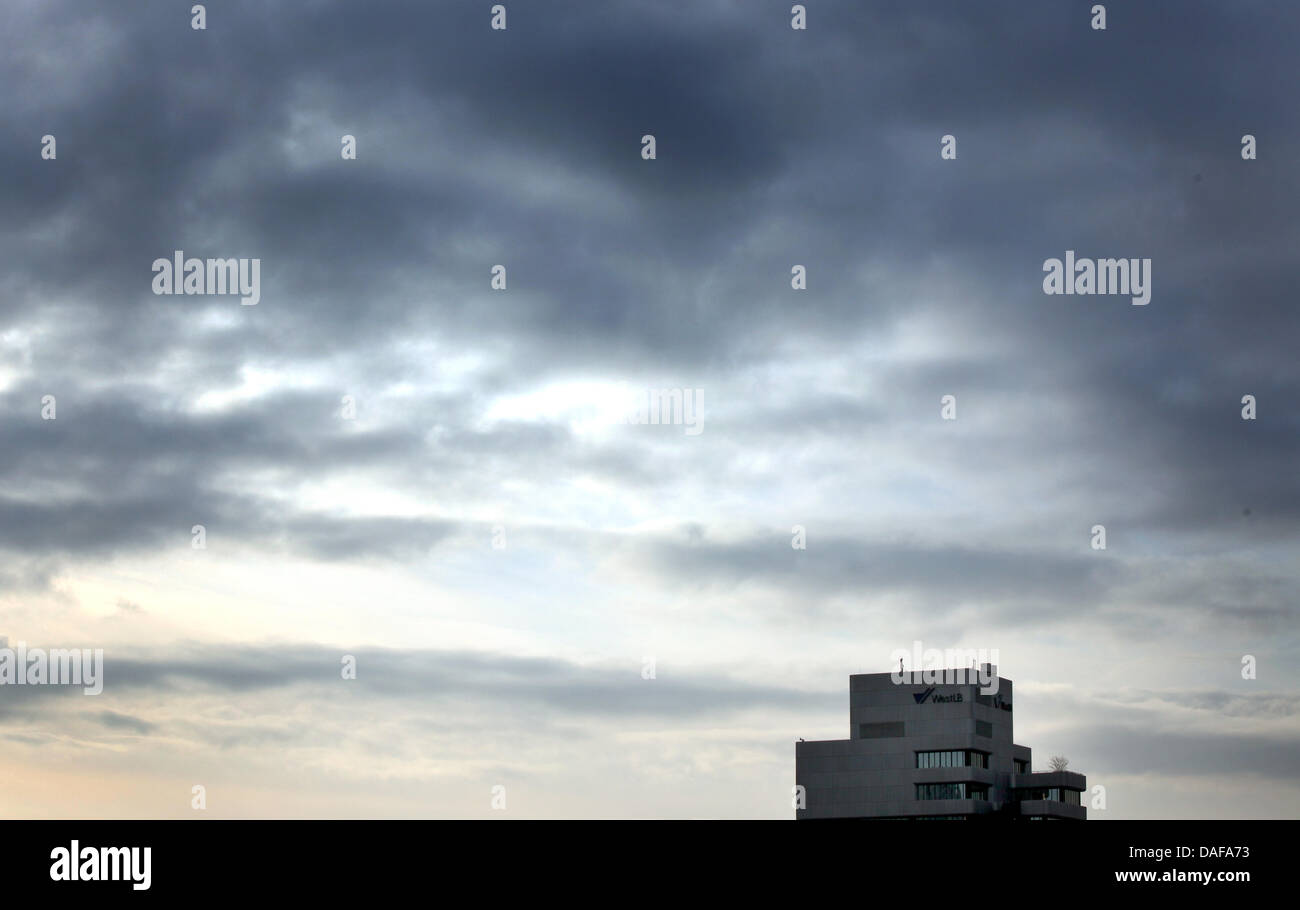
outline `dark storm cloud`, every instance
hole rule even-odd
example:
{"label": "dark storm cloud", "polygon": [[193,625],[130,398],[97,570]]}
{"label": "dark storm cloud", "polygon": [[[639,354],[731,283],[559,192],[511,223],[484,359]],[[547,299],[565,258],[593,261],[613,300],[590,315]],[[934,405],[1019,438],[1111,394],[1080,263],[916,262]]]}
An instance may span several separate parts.
{"label": "dark storm cloud", "polygon": [[[4,66],[23,99],[4,111],[8,288],[10,318],[59,317],[59,350],[38,348],[36,386],[7,393],[9,407],[28,409],[31,394],[89,379],[146,378],[179,354],[189,360],[193,391],[234,381],[241,364],[268,358],[284,367],[345,351],[371,381],[404,378],[386,352],[398,338],[426,332],[527,354],[512,374],[492,379],[496,392],[569,368],[644,362],[713,370],[762,360],[775,339],[881,332],[917,308],[945,311],[1018,343],[1019,363],[946,361],[920,372],[882,366],[909,411],[941,389],[1006,392],[1029,380],[1083,409],[1091,439],[1077,452],[1081,485],[1117,519],[1171,530],[1216,525],[1236,535],[1295,535],[1300,486],[1287,470],[1297,423],[1277,406],[1297,391],[1296,326],[1280,296],[1289,259],[1265,256],[1296,229],[1272,199],[1296,178],[1271,153],[1243,168],[1235,138],[1249,127],[1280,147],[1296,138],[1284,94],[1267,89],[1288,64],[1273,12],[1188,3],[1174,21],[1149,4],[1116,12],[1106,34],[1080,28],[1075,5],[826,7],[810,33],[790,34],[783,9],[621,7],[615,16],[552,3],[514,11],[512,31],[491,33],[480,11],[456,4],[320,4],[290,12],[248,3],[213,9],[205,36],[177,26],[174,4],[86,10],[74,4],[11,9],[12,22],[78,60],[60,72],[19,47]],[[130,531],[167,507],[235,517],[258,503],[221,500],[168,470],[202,453],[207,468],[273,461],[300,473],[380,455],[401,472],[426,459],[417,422],[344,441],[326,419],[270,432],[266,404],[220,420],[113,414],[98,399],[73,412],[85,429],[10,436],[5,470],[15,481],[68,448],[85,453],[68,474],[94,482],[99,500],[13,508],[33,551],[58,539],[75,551],[117,528],[119,545],[158,543],[157,535]],[[187,298],[153,298],[146,264],[178,247],[199,255],[259,255],[266,265],[264,300],[232,333],[197,332]],[[1041,258],[1088,247],[1156,258],[1156,304],[1146,310],[1041,297]],[[759,402],[749,424],[832,434],[899,413],[817,387],[775,410]],[[446,420],[456,452],[510,457],[558,442],[465,430],[485,399],[462,397]],[[939,254],[973,287],[970,300],[918,299],[908,290]],[[590,459],[571,446],[556,455],[558,470],[614,469],[632,481],[632,457]],[[561,174],[590,195],[538,201],[519,188]],[[319,556],[365,546],[362,527],[318,534]],[[1209,276],[1179,273],[1222,246],[1245,254]],[[811,265],[810,290],[793,306],[787,284],[790,261]],[[493,297],[484,289],[488,264],[508,262],[513,291]],[[1262,398],[1265,421],[1244,427],[1235,415],[1245,389]],[[863,278],[860,262],[890,265],[903,292]],[[30,153],[46,128],[62,142],[57,166]],[[959,161],[938,161],[937,135],[958,134]],[[359,161],[337,159],[341,131],[359,135]],[[1061,450],[1061,440],[1020,435],[1022,452]],[[659,136],[660,161],[639,160],[639,136]],[[493,159],[473,172],[420,165]],[[324,398],[279,413],[326,414]],[[73,509],[86,517],[84,535],[65,530]],[[1155,505],[1130,495],[1135,487],[1163,493]],[[1124,477],[1098,461],[1122,456]],[[304,111],[320,125],[294,126]]]}
{"label": "dark storm cloud", "polygon": [[[1121,230],[1135,220],[1122,202],[1181,162],[1189,124],[1176,101],[1187,92],[1239,119],[1286,125],[1282,96],[1259,89],[1278,64],[1256,42],[1280,39],[1247,9],[1225,33],[1210,4],[1191,5],[1174,22],[1147,8],[1115,17],[1136,24],[1099,35],[1078,28],[1070,4],[817,10],[825,26],[792,37],[782,10],[624,8],[609,16],[555,3],[514,11],[515,30],[495,35],[480,22],[482,11],[455,4],[322,5],[278,13],[247,4],[213,11],[208,42],[175,29],[176,9],[161,3],[144,9],[96,11],[98,27],[121,32],[107,63],[130,76],[95,81],[61,117],[82,130],[93,154],[66,153],[55,178],[14,136],[5,145],[22,188],[10,223],[39,222],[58,211],[73,232],[59,248],[79,251],[72,269],[54,267],[52,245],[30,239],[19,257],[38,290],[94,294],[102,307],[137,307],[147,300],[142,264],[214,231],[267,262],[268,303],[241,341],[246,353],[355,348],[407,329],[484,337],[527,349],[537,370],[627,357],[711,363],[748,337],[863,330],[904,312],[911,302],[862,299],[847,276],[856,261],[881,258],[921,270],[932,251],[951,253],[1012,293],[974,304],[1005,328],[1036,292],[1042,256],[1104,237],[1123,246],[1165,243],[1146,220],[1130,239]],[[413,168],[431,138],[456,158],[491,152],[527,174],[554,165],[631,203],[615,219],[570,205],[538,205],[484,181],[467,185],[434,169]],[[1047,359],[1083,336],[1096,343],[1066,359],[1091,363],[1111,322],[1052,304],[1058,326],[1030,319],[1023,329]],[[295,162],[281,147],[302,92],[314,87],[329,121],[361,135],[359,162],[337,161],[337,131],[320,130]],[[1281,222],[1259,190],[1216,194],[1258,238]],[[792,313],[781,292],[789,261],[812,259],[814,304]],[[954,166],[937,161],[936,134],[947,130],[1001,141],[968,149]],[[483,291],[487,259],[509,261],[518,291],[491,300]],[[1105,162],[1081,160],[1060,121],[1102,138]],[[1192,226],[1206,244],[1220,239],[1217,211],[1178,221],[1179,244]],[[734,252],[753,226],[784,223],[781,246],[762,242]],[[642,131],[658,134],[665,152],[649,167],[634,154]],[[1026,140],[1060,163],[1025,175]],[[457,238],[472,238],[491,252],[477,264],[456,250]],[[427,298],[413,300],[397,276],[422,275]],[[730,292],[701,300],[694,290],[707,275]],[[350,123],[388,116],[382,141]],[[1161,257],[1160,292],[1166,299],[1178,279]],[[50,29],[76,12],[70,7],[40,14]],[[1095,200],[1113,208],[1082,235]],[[7,126],[30,129],[31,104]],[[1266,184],[1255,175],[1229,178],[1240,188]],[[1179,317],[1156,317],[1152,341]],[[1153,31],[1170,39],[1156,47],[1137,43]],[[1161,50],[1191,44],[1210,57]],[[115,333],[110,348],[133,347]],[[1049,133],[1023,135],[1037,121]],[[215,176],[224,161],[237,175]]]}
{"label": "dark storm cloud", "polygon": [[[1240,251],[1295,230],[1270,199],[1294,177],[1270,154],[1244,169],[1234,152],[1240,122],[1267,124],[1269,144],[1295,139],[1282,93],[1265,90],[1282,66],[1281,31],[1263,9],[1240,9],[1226,26],[1213,4],[1189,4],[1176,20],[1146,6],[1124,11],[1105,35],[1078,28],[1071,4],[814,10],[827,26],[794,36],[775,7],[765,17],[713,4],[684,13],[633,5],[602,17],[561,3],[514,10],[512,31],[494,35],[468,6],[322,4],[291,11],[246,4],[213,10],[207,36],[177,28],[173,4],[130,9],[33,6],[8,16],[89,60],[61,75],[19,52],[5,65],[24,98],[5,113],[4,165],[17,191],[6,197],[12,316],[38,315],[51,297],[84,321],[59,337],[78,357],[39,355],[40,389],[115,372],[143,378],[183,351],[198,383],[230,381],[247,360],[274,355],[285,366],[335,351],[358,352],[367,377],[401,377],[382,350],[401,335],[424,330],[523,350],[532,375],[628,359],[717,367],[730,356],[761,362],[763,339],[881,330],[916,306],[972,316],[1022,344],[1020,363],[944,363],[916,377],[894,367],[893,387],[933,399],[935,389],[1007,391],[1051,364],[1058,395],[1087,405],[1092,442],[1075,456],[1134,449],[1125,478],[1095,466],[1083,481],[1102,502],[1155,480],[1166,492],[1155,513],[1114,516],[1173,528],[1226,522],[1251,507],[1255,534],[1295,534],[1300,485],[1285,471],[1296,424],[1273,406],[1296,391],[1296,369],[1281,367],[1297,339],[1294,319],[1278,320],[1281,264],[1256,255],[1217,274],[1232,305],[1213,305],[1213,283],[1183,281],[1177,269],[1225,242]],[[243,416],[197,424],[178,415],[145,425],[94,404],[101,416],[79,415],[96,450],[69,472],[110,490],[96,470],[156,493],[152,499],[71,503],[87,516],[87,542],[112,524],[124,544],[164,499],[185,511],[234,512],[159,467],[191,462],[199,445],[209,466],[270,459],[307,473],[361,445],[396,464],[419,457],[419,434],[407,427],[344,443],[323,420],[291,439]],[[237,334],[204,335],[186,327],[187,299],[151,298],[146,263],[173,250],[264,257],[268,288]],[[1042,298],[1040,259],[1101,241],[1157,259],[1157,304],[1146,312]],[[905,282],[939,252],[976,283],[972,300],[907,300],[860,283],[858,260],[892,262]],[[814,389],[752,421],[832,433],[889,411]],[[613,210],[519,198],[514,171],[541,179],[559,171],[616,200]],[[463,432],[478,402],[460,402],[449,437],[459,451],[516,452],[521,439]],[[12,512],[33,534],[26,549],[49,544],[40,524],[77,550],[59,506]],[[425,154],[439,161],[496,157],[507,171],[476,170],[472,183],[419,163]],[[1269,403],[1248,448],[1234,412],[1245,386]],[[509,261],[513,290],[498,303],[483,290],[488,261]],[[785,283],[790,260],[811,264],[811,289],[794,310]],[[23,150],[46,128],[61,136],[57,167]],[[351,533],[321,529],[319,554],[362,545]],[[303,109],[326,122],[298,137],[316,145],[285,151]],[[650,165],[635,153],[643,130],[658,134],[664,153]],[[934,146],[945,130],[962,140],[958,162],[940,162]],[[359,162],[337,160],[340,130],[359,134]],[[81,446],[50,432],[26,454],[44,461],[51,445]],[[1273,370],[1248,367],[1259,346],[1280,355]],[[468,239],[486,250],[478,264],[459,251]],[[227,238],[218,251],[194,248],[199,237]],[[21,458],[5,461],[12,478],[29,469]],[[1166,388],[1181,381],[1189,392],[1171,403]],[[778,225],[780,243],[752,231]],[[1188,93],[1205,116],[1186,117]],[[582,469],[572,449],[559,464]],[[703,280],[724,292],[699,296]],[[153,459],[125,452],[147,444]]]}
{"label": "dark storm cloud", "polygon": [[[406,4],[366,10],[339,4],[274,17],[253,6],[214,11],[210,43],[174,28],[175,6],[160,4],[147,9],[98,11],[101,29],[122,31],[102,67],[125,75],[80,86],[77,105],[55,117],[71,124],[60,138],[68,166],[53,176],[21,154],[23,132],[52,119],[50,112],[27,108],[7,122],[9,164],[26,192],[11,202],[11,223],[47,223],[57,217],[66,232],[60,247],[29,239],[17,253],[34,295],[52,292],[47,276],[57,273],[57,290],[98,296],[100,306],[132,309],[148,294],[140,269],[174,248],[194,249],[198,236],[230,235],[240,249],[223,248],[221,255],[259,255],[267,264],[267,292],[281,304],[244,344],[255,349],[270,343],[259,332],[275,332],[280,352],[323,343],[349,347],[402,326],[474,333],[486,327],[484,305],[471,306],[491,262],[466,263],[449,242],[471,237],[509,260],[522,282],[550,291],[507,315],[524,330],[563,339],[577,326],[606,339],[634,329],[669,332],[656,347],[668,347],[687,336],[651,310],[656,292],[628,288],[599,263],[609,246],[580,261],[555,238],[610,230],[610,224],[585,225],[582,210],[531,210],[494,187],[400,165],[418,162],[430,137],[459,157],[490,149],[508,154],[511,168],[553,158],[640,195],[632,184],[639,138],[648,119],[695,145],[690,167],[658,182],[693,197],[725,180],[760,180],[750,165],[770,144],[744,141],[763,117],[731,93],[737,61],[719,60],[705,38],[657,16],[656,31],[669,42],[631,54],[621,42],[592,41],[606,23],[591,22],[563,40],[527,44],[508,54],[486,29],[470,29],[468,8]],[[329,99],[326,115],[360,136],[361,168],[339,161],[337,130],[309,137],[327,144],[292,162],[282,150],[301,91],[318,84]],[[349,123],[376,113],[400,120],[396,143],[382,142]],[[588,17],[557,7],[534,21],[559,36]],[[390,278],[403,271],[422,275],[424,301],[395,294]],[[699,249],[679,232],[709,209],[701,206],[676,216],[679,252]],[[443,127],[438,133],[400,132],[402,117]],[[594,55],[613,69],[604,80],[588,78]],[[76,7],[40,14],[51,30]],[[631,243],[641,230],[632,223],[622,225],[617,243]],[[19,56],[13,75],[39,94]],[[234,182],[213,173],[223,164],[239,168]],[[689,72],[675,73],[678,57],[695,61]],[[358,60],[358,47],[388,49]],[[79,250],[70,270],[62,249]],[[624,27],[629,38],[642,26],[633,19]]]}

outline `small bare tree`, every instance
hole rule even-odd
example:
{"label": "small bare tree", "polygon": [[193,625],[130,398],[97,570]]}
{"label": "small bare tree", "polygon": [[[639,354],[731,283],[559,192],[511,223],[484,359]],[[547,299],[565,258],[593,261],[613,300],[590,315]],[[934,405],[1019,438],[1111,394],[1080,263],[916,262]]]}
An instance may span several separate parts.
{"label": "small bare tree", "polygon": [[1049,762],[1050,769],[1057,772],[1067,770],[1069,762],[1068,758],[1062,755],[1056,755],[1051,758]]}

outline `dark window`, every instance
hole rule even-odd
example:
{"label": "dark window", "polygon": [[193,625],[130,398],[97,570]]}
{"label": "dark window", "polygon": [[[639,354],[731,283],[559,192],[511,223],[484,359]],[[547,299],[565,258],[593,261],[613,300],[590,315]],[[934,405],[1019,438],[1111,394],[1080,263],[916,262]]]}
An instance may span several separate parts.
{"label": "dark window", "polygon": [[975,750],[940,750],[938,751],[920,751],[916,753],[916,762],[915,767],[922,769],[941,767],[971,767],[988,768],[988,754]]}
{"label": "dark window", "polygon": [[963,797],[964,787],[959,783],[936,783],[932,784],[916,784],[916,800],[947,799],[958,799]]}
{"label": "dark window", "polygon": [[1020,800],[1042,800],[1053,801],[1075,806],[1080,805],[1080,791],[1054,787],[1048,788],[1023,788],[1016,790],[1014,798]]}
{"label": "dark window", "polygon": [[916,800],[952,799],[973,799],[988,800],[988,786],[984,784],[961,782],[945,783],[916,784]]}
{"label": "dark window", "polygon": [[888,738],[904,736],[904,722],[887,722],[885,723],[860,723],[859,728],[859,737],[864,739],[875,738]]}
{"label": "dark window", "polygon": [[1015,772],[1018,774],[1029,773],[1029,762],[1026,760],[1014,759]]}

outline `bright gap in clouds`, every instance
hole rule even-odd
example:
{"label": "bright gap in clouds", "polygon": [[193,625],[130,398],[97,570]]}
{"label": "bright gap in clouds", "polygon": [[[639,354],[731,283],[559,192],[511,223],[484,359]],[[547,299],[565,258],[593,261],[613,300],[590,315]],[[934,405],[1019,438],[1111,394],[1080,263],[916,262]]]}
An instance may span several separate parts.
{"label": "bright gap in clouds", "polygon": [[484,426],[507,421],[562,423],[578,436],[599,435],[618,425],[634,403],[632,386],[624,382],[570,380],[552,383],[530,391],[498,398],[487,409],[482,422]]}

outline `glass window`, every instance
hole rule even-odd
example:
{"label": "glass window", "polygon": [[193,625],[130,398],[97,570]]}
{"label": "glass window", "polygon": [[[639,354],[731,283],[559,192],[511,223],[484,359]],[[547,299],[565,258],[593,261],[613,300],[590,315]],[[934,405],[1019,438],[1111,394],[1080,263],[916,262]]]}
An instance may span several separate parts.
{"label": "glass window", "polygon": [[921,800],[946,799],[988,799],[988,786],[984,784],[959,782],[949,783],[916,784],[916,799]]}
{"label": "glass window", "polygon": [[916,753],[916,767],[923,769],[941,767],[971,767],[988,768],[989,753],[972,750],[937,750]]}
{"label": "glass window", "polygon": [[1021,788],[1014,791],[1014,798],[1020,800],[1044,800],[1062,802],[1068,805],[1080,805],[1080,791],[1072,790],[1056,787],[1051,788]]}

